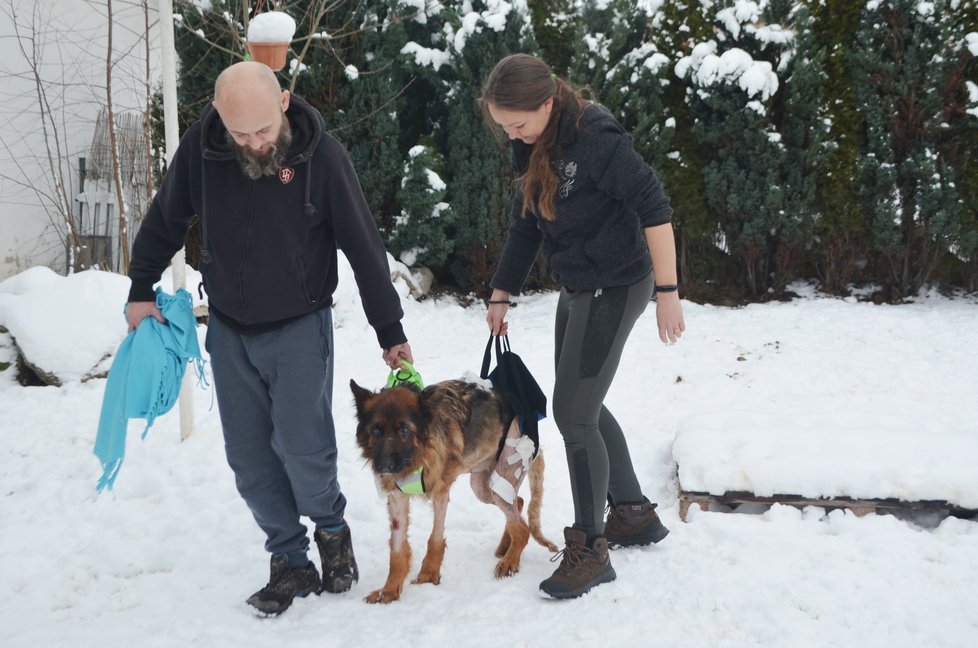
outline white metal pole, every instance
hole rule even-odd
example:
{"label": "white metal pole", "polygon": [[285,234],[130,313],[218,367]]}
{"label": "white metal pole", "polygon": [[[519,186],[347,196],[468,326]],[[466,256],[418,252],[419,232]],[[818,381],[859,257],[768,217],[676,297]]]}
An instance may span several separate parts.
{"label": "white metal pole", "polygon": [[[168,166],[179,144],[179,130],[177,114],[176,75],[176,59],[172,4],[172,0],[159,0],[158,4],[161,51],[161,64],[164,113],[166,159]],[[192,372],[187,370],[184,375],[179,398],[179,407],[181,440],[188,438],[193,429]],[[174,292],[186,285],[185,249],[181,248],[171,261],[172,288]]]}

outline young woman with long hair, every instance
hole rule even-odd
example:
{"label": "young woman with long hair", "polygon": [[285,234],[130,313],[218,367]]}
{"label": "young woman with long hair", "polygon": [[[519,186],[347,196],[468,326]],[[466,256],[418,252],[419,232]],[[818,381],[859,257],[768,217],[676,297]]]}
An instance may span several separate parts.
{"label": "young woman with long hair", "polygon": [[[518,295],[541,247],[554,278],[561,287],[555,319],[555,381],[552,406],[554,420],[564,440],[576,520],[566,530],[562,561],[554,574],[539,585],[543,594],[553,598],[573,598],[617,577],[608,554],[609,547],[645,545],[662,540],[668,532],[639,486],[621,427],[603,402],[616,373],[627,337],[654,294],[659,338],[664,342],[676,342],[686,329],[678,293],[675,245],[669,201],[654,173],[634,149],[631,138],[605,108],[584,99],[575,88],[551,72],[545,61],[522,53],[503,58],[492,70],[482,90],[480,102],[487,123],[509,136],[516,187],[513,215],[501,259],[492,280],[487,322],[494,335],[507,334],[506,318],[512,295]],[[610,506],[607,521],[604,516],[605,502]]]}

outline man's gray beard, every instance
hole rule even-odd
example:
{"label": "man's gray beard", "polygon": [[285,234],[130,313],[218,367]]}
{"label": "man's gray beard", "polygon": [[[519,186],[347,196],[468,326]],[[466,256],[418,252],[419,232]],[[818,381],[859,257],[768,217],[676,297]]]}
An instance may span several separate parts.
{"label": "man's gray beard", "polygon": [[292,134],[289,120],[283,116],[282,127],[276,140],[265,153],[258,155],[246,147],[238,145],[230,134],[226,134],[227,139],[244,174],[254,181],[264,175],[277,175],[282,166],[290,144],[292,140]]}

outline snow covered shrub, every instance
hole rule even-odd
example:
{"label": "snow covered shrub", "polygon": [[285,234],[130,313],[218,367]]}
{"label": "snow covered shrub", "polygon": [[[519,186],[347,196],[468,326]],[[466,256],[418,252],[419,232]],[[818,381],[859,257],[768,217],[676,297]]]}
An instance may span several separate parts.
{"label": "snow covered shrub", "polygon": [[675,72],[688,86],[688,107],[696,121],[693,127],[694,137],[711,151],[711,158],[703,171],[708,206],[718,222],[718,244],[726,248],[737,262],[739,281],[748,295],[756,298],[772,292],[777,269],[775,256],[781,237],[781,222],[785,215],[785,203],[781,175],[786,155],[782,138],[772,118],[772,105],[782,84],[777,72],[792,41],[792,34],[780,24],[769,22],[758,3],[740,1],[698,6],[697,11],[706,12],[714,26],[713,38],[695,43],[689,53],[677,62]]}
{"label": "snow covered shrub", "polygon": [[[872,221],[872,244],[878,259],[877,277],[891,302],[915,294],[936,272],[943,260],[952,255],[975,268],[978,251],[975,228],[974,178],[978,170],[973,145],[970,151],[961,149],[961,136],[974,129],[974,118],[959,107],[965,92],[964,75],[978,52],[978,47],[968,48],[968,35],[976,29],[961,19],[968,10],[974,18],[975,2],[946,1],[880,0],[866,4],[852,54],[852,83],[865,120],[866,149],[859,162],[861,205]],[[961,191],[971,192],[967,203]],[[959,178],[966,179],[963,187],[959,187]]]}
{"label": "snow covered shrub", "polygon": [[454,245],[454,214],[444,199],[446,192],[446,185],[436,169],[443,169],[443,160],[432,148],[419,144],[409,151],[397,199],[401,207],[401,213],[397,219],[390,240],[389,251],[402,262],[408,266],[424,265],[428,267],[441,267]]}

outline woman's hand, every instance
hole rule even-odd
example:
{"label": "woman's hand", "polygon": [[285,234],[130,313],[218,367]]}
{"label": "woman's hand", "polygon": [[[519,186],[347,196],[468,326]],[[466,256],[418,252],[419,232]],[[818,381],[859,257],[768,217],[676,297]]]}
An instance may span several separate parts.
{"label": "woman's hand", "polygon": [[497,336],[506,335],[508,332],[508,324],[505,320],[510,304],[510,293],[495,289],[490,298],[486,318],[490,331]]}
{"label": "woman's hand", "polygon": [[[652,262],[654,279],[657,285],[666,286],[678,284],[677,278],[675,240],[671,222],[645,228],[645,235]],[[659,336],[663,343],[676,343],[686,329],[681,305],[677,290],[669,292],[656,292],[656,314]]]}
{"label": "woman's hand", "polygon": [[681,303],[677,292],[666,292],[656,294],[656,314],[659,336],[664,343],[675,343],[682,335],[685,330],[685,323]]}

